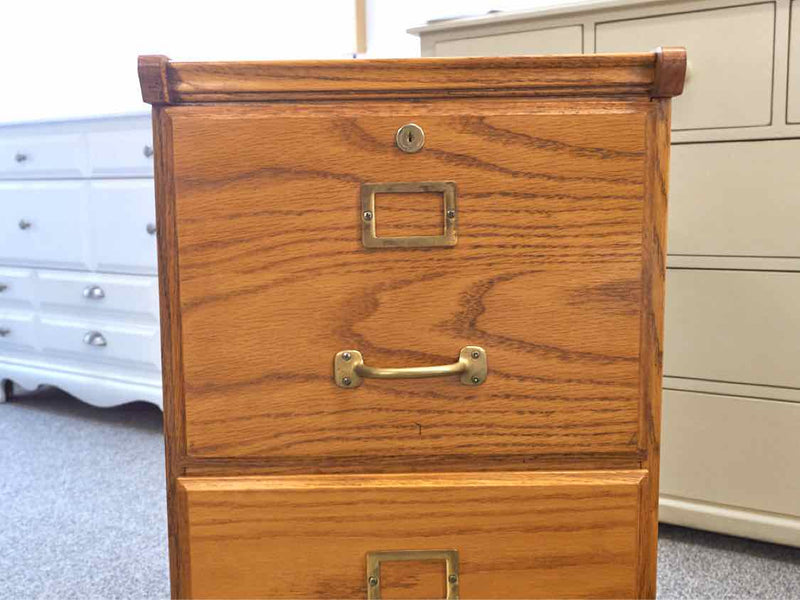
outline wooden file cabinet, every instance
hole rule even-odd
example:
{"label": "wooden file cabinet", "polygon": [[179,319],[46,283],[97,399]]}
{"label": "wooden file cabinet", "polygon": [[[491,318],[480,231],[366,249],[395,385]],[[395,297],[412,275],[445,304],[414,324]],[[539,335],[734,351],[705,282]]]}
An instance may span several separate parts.
{"label": "wooden file cabinet", "polygon": [[666,194],[670,97],[681,91],[686,55],[677,49],[649,53],[584,57],[270,63],[173,63],[160,56],[139,59],[143,96],[154,108],[165,412],[173,595],[200,597],[619,597],[654,596]]}

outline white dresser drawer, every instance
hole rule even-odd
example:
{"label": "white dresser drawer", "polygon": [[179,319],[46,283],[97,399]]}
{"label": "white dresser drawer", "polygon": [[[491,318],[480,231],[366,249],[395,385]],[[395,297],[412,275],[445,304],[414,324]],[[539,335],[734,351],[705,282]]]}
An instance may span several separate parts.
{"label": "white dresser drawer", "polygon": [[91,242],[97,270],[113,272],[155,274],[157,270],[157,253],[155,229],[155,205],[153,180],[121,180],[93,181],[90,185]]}
{"label": "white dresser drawer", "polygon": [[79,311],[92,316],[105,314],[146,320],[154,323],[158,322],[159,313],[158,282],[155,277],[141,276],[109,275],[105,274],[58,271],[39,271],[36,284],[38,298],[42,309],[46,311]]}
{"label": "white dresser drawer", "polygon": [[95,177],[153,176],[153,159],[152,130],[148,127],[111,131],[101,131],[88,133],[88,138],[91,174]]}
{"label": "white dresser drawer", "polygon": [[34,314],[30,312],[12,312],[0,311],[0,353],[10,351],[31,351],[35,349],[36,345],[36,331]]}
{"label": "white dresser drawer", "polygon": [[57,182],[0,182],[0,263],[39,266],[54,266],[68,268],[88,268],[85,234],[88,222],[86,214],[86,183],[77,181],[61,181]]}
{"label": "white dresser drawer", "polygon": [[713,394],[665,390],[663,399],[661,481],[661,494],[782,514],[800,515],[800,404],[725,396]]}
{"label": "white dresser drawer", "polygon": [[0,306],[4,307],[23,308],[32,308],[36,297],[34,287],[33,272],[26,269],[19,269],[0,267]]}
{"label": "white dresser drawer", "polygon": [[[602,22],[596,25],[596,52],[621,52],[646,51],[659,46],[686,46],[689,63],[684,94],[673,101],[672,128],[677,130],[768,125],[771,121],[775,13],[775,2],[763,2],[740,6],[700,10],[646,18]],[[736,51],[734,60],[730,51],[734,46]]]}
{"label": "white dresser drawer", "polygon": [[160,370],[160,350],[159,329],[154,326],[135,326],[106,321],[83,319],[65,319],[44,315],[40,317],[38,339],[44,352],[59,355],[76,356],[93,361],[156,370]]}
{"label": "white dresser drawer", "polygon": [[791,9],[789,63],[787,109],[787,123],[800,123],[800,0],[791,0]]}
{"label": "white dresser drawer", "polygon": [[673,145],[671,153],[669,235],[668,252],[675,255],[752,256],[775,257],[800,257],[800,202],[797,195],[800,188],[800,140],[711,143]]}
{"label": "white dresser drawer", "polygon": [[800,388],[800,273],[785,272],[669,269],[667,275],[665,323],[664,375],[727,382]]}
{"label": "white dresser drawer", "polygon": [[0,179],[76,178],[87,175],[87,155],[85,139],[81,134],[55,134],[53,135],[23,136],[11,136],[0,138]]}
{"label": "white dresser drawer", "polygon": [[579,25],[574,26],[550,28],[520,32],[482,36],[440,41],[435,44],[435,56],[498,56],[544,54],[579,54],[583,52],[583,28]]}

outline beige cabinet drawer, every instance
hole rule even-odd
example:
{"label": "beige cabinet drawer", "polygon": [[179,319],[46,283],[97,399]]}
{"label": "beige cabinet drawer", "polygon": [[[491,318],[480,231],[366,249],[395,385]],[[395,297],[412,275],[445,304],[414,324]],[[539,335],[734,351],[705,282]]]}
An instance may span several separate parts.
{"label": "beige cabinet drawer", "polygon": [[18,308],[30,308],[35,299],[33,272],[26,269],[16,269],[4,267],[0,269],[0,306]]}
{"label": "beige cabinet drawer", "polygon": [[667,276],[665,327],[664,375],[668,376],[752,384],[800,388],[800,367],[800,273],[783,272],[669,269]]}
{"label": "beige cabinet drawer", "polygon": [[97,269],[103,271],[130,273],[155,274],[157,272],[154,187],[151,179],[94,181],[90,184],[89,193],[91,247]]}
{"label": "beige cabinet drawer", "polygon": [[80,134],[65,134],[52,135],[12,136],[0,140],[0,179],[76,178],[85,176],[87,172],[87,156],[85,138]]}
{"label": "beige cabinet drawer", "polygon": [[780,402],[665,389],[663,401],[662,434],[661,495],[674,496],[782,514],[800,515],[800,403]]}
{"label": "beige cabinet drawer", "polygon": [[96,177],[145,176],[153,176],[153,157],[152,134],[150,127],[142,128],[133,128],[121,130],[103,131],[92,132],[88,134],[88,142],[91,174]]}
{"label": "beige cabinet drawer", "polygon": [[38,337],[43,350],[52,354],[85,358],[93,361],[156,370],[160,369],[160,351],[159,332],[157,326],[137,326],[104,321],[63,319],[57,317],[41,316]]}
{"label": "beige cabinet drawer", "polygon": [[[763,2],[748,5],[708,10],[700,10],[654,17],[605,22],[596,24],[596,52],[619,52],[644,51],[660,46],[686,46],[689,59],[688,75],[684,94],[674,100],[672,127],[677,130],[768,125],[771,120],[775,2]],[[736,59],[732,59],[729,50],[735,43]]]}
{"label": "beige cabinet drawer", "polygon": [[583,52],[583,28],[579,25],[574,26],[551,28],[537,30],[439,41],[435,45],[435,56],[492,56],[546,54],[579,54]]}
{"label": "beige cabinet drawer", "polygon": [[0,182],[0,262],[13,265],[52,266],[60,268],[88,268],[88,255],[84,237],[87,222],[86,207],[86,190],[85,183],[74,181],[52,182]]}
{"label": "beige cabinet drawer", "polygon": [[800,203],[797,198],[800,187],[800,170],[797,163],[800,158],[800,140],[673,145],[671,163],[669,231],[668,253],[676,255],[709,255],[783,257],[800,257],[800,236],[797,231],[800,220]]}
{"label": "beige cabinet drawer", "polygon": [[793,0],[791,4],[790,47],[789,51],[787,113],[787,122],[792,123],[800,123],[800,0]]}
{"label": "beige cabinet drawer", "polygon": [[123,314],[127,317],[132,317],[157,322],[158,318],[158,283],[155,277],[132,276],[58,271],[39,271],[37,281],[37,295],[43,310],[56,311],[79,311],[89,314]]}
{"label": "beige cabinet drawer", "polygon": [[34,314],[29,312],[12,312],[0,311],[0,353],[11,351],[32,351],[36,346],[36,336]]}

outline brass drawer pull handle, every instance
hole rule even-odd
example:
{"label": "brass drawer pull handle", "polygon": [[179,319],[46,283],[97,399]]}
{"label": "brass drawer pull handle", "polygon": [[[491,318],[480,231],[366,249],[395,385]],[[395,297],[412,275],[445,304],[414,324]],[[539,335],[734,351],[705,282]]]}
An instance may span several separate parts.
{"label": "brass drawer pull handle", "polygon": [[473,386],[480,385],[485,381],[488,371],[486,350],[478,346],[466,346],[461,349],[458,361],[452,364],[423,367],[385,368],[367,366],[364,362],[362,354],[356,350],[346,350],[336,353],[334,363],[334,375],[337,386],[345,388],[354,388],[360,386],[363,382],[363,378],[390,379],[411,379],[460,375],[461,384]]}

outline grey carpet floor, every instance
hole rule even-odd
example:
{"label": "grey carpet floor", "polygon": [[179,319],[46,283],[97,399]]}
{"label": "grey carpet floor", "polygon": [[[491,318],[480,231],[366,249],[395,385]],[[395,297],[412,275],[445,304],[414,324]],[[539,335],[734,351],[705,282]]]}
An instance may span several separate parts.
{"label": "grey carpet floor", "polygon": [[[169,596],[161,414],[155,407],[138,403],[110,409],[96,409],[56,392],[41,392],[0,405],[0,598],[165,598]],[[659,598],[800,598],[800,549],[763,543],[677,527],[661,525],[659,552]]]}

